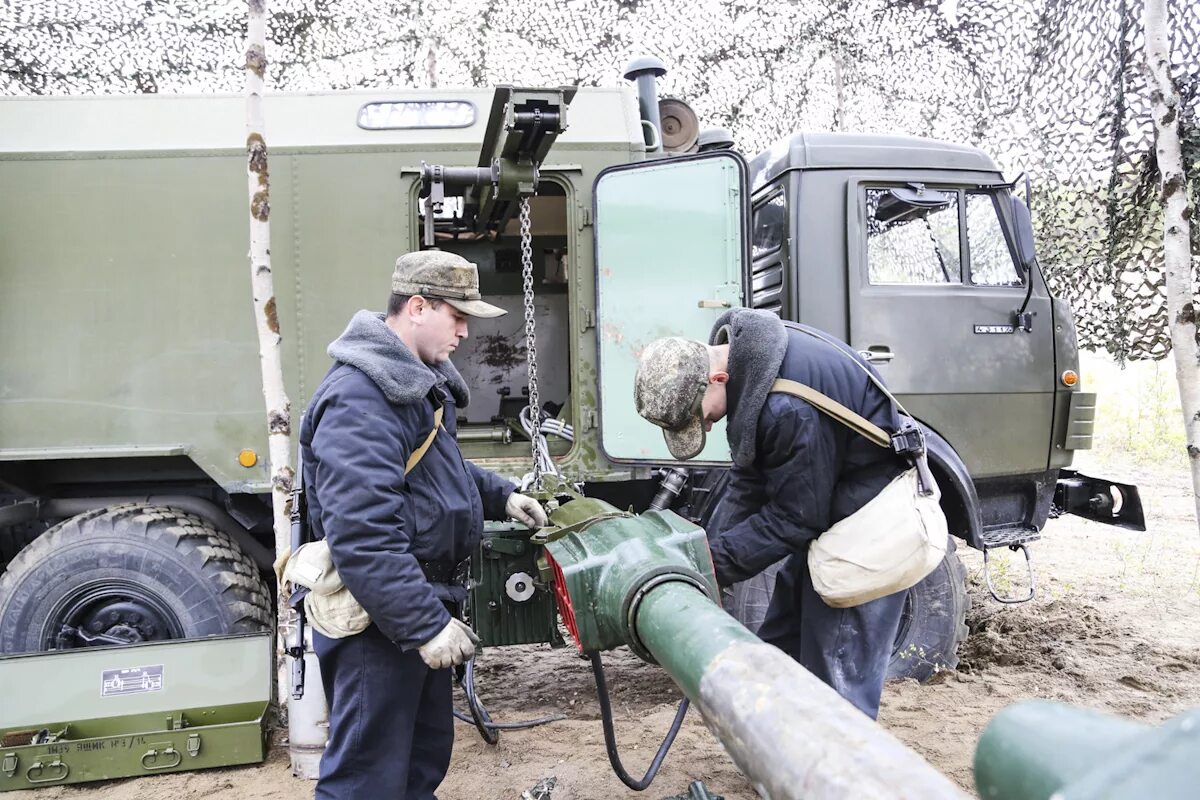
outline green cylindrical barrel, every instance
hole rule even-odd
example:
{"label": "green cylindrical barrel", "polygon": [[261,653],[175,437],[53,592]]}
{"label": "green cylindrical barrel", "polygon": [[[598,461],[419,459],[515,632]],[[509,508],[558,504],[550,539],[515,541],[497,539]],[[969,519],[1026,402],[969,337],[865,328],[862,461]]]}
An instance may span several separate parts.
{"label": "green cylindrical barrel", "polygon": [[985,729],[977,746],[974,764],[977,791],[984,800],[1045,800],[1073,779],[1084,774],[1102,760],[1119,752],[1129,740],[1145,730],[1144,726],[1095,711],[1042,701],[1029,701],[1010,706],[999,713]]}
{"label": "green cylindrical barrel", "polygon": [[630,611],[636,638],[701,710],[708,725],[763,796],[778,799],[872,798],[932,800],[967,797],[952,782],[780,650],[761,641],[688,582],[667,580],[647,587]]}
{"label": "green cylindrical barrel", "polygon": [[1081,800],[1102,797],[1112,800],[1196,798],[1200,779],[1200,709],[1181,715],[1156,728],[1097,711],[1044,701],[1027,701],[1008,707],[997,715],[982,734],[975,755],[976,786],[982,800]]}

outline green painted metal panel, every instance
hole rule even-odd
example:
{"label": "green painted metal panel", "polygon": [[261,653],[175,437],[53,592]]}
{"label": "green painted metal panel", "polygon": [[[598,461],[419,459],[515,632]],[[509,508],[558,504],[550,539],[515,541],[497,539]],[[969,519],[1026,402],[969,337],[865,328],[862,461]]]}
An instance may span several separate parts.
{"label": "green painted metal panel", "polygon": [[246,446],[265,453],[266,435],[246,254],[247,211],[236,199],[245,195],[245,167],[241,156],[0,161],[0,184],[20,189],[0,194],[4,236],[0,241],[0,448],[15,449],[183,446],[195,462],[227,484],[267,481],[265,458],[252,470],[237,465],[237,452]]}
{"label": "green painted metal panel", "polygon": [[1073,392],[1070,397],[1065,444],[1065,448],[1071,450],[1090,449],[1092,445],[1096,410],[1096,393]]}
{"label": "green painted metal panel", "polygon": [[[2,730],[30,726],[54,728],[62,720],[79,720],[167,712],[213,704],[215,696],[222,706],[270,699],[271,642],[269,633],[250,635],[27,654],[0,658],[0,686],[13,687],[55,686],[53,699],[34,691],[4,692],[1,718]],[[144,691],[127,693],[104,688],[106,673],[110,683],[119,676],[113,671],[132,670],[150,665],[159,666],[157,686]]]}
{"label": "green painted metal panel", "polygon": [[549,642],[562,644],[558,630],[556,606],[551,587],[540,579],[537,561],[542,549],[530,541],[532,532],[522,524],[488,522],[485,527],[481,541],[471,562],[470,621],[485,647]]}
{"label": "green painted metal panel", "polygon": [[[909,412],[925,422],[951,443],[974,479],[1025,474],[1044,469],[1053,411],[1053,393],[951,393],[905,394],[897,392],[897,397]],[[887,378],[886,366],[881,372]]]}
{"label": "green painted metal panel", "polygon": [[0,658],[0,763],[0,791],[256,762],[266,757],[264,720],[271,696],[273,637],[268,633],[29,654]]}
{"label": "green painted metal panel", "polygon": [[[746,242],[745,220],[747,199],[744,164],[737,155],[721,153],[695,158],[655,162],[603,172],[595,187],[601,439],[605,454],[618,461],[673,462],[659,429],[637,415],[633,399],[633,384],[639,356],[646,344],[661,337],[678,335],[705,341],[715,320],[726,307],[742,305]],[[718,462],[730,460],[723,421],[714,427],[697,461]]]}

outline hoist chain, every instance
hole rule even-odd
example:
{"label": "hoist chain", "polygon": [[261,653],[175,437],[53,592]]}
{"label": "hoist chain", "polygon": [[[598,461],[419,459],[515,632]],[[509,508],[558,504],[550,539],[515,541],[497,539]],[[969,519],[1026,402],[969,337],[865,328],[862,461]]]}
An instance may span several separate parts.
{"label": "hoist chain", "polygon": [[541,411],[539,397],[536,345],[533,276],[533,261],[529,197],[521,197],[520,202],[520,230],[526,341],[528,372],[528,402],[532,427],[531,444],[533,467],[531,489],[535,491],[543,491],[543,475],[539,453],[539,445],[543,438],[540,431],[541,421]]}

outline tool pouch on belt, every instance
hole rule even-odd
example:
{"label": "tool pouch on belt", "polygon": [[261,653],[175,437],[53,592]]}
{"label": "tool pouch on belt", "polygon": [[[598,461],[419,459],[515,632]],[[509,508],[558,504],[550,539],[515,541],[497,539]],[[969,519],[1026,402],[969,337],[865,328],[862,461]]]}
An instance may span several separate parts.
{"label": "tool pouch on belt", "polygon": [[343,638],[364,631],[370,624],[370,619],[366,611],[347,589],[334,568],[327,544],[324,540],[303,544],[288,560],[284,570],[284,579],[294,585],[306,587],[308,592],[303,599],[307,620],[317,631],[330,638]]}

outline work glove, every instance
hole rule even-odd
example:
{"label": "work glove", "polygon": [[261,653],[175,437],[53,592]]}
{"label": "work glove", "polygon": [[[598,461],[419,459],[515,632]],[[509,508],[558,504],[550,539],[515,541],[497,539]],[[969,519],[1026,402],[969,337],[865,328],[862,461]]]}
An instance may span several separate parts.
{"label": "work glove", "polygon": [[462,664],[474,656],[476,647],[481,641],[470,627],[460,620],[452,617],[449,622],[438,634],[417,649],[424,662],[432,669],[440,669]]}
{"label": "work glove", "polygon": [[546,513],[539,502],[528,496],[514,491],[507,499],[505,509],[509,516],[531,528],[546,527],[549,523]]}

